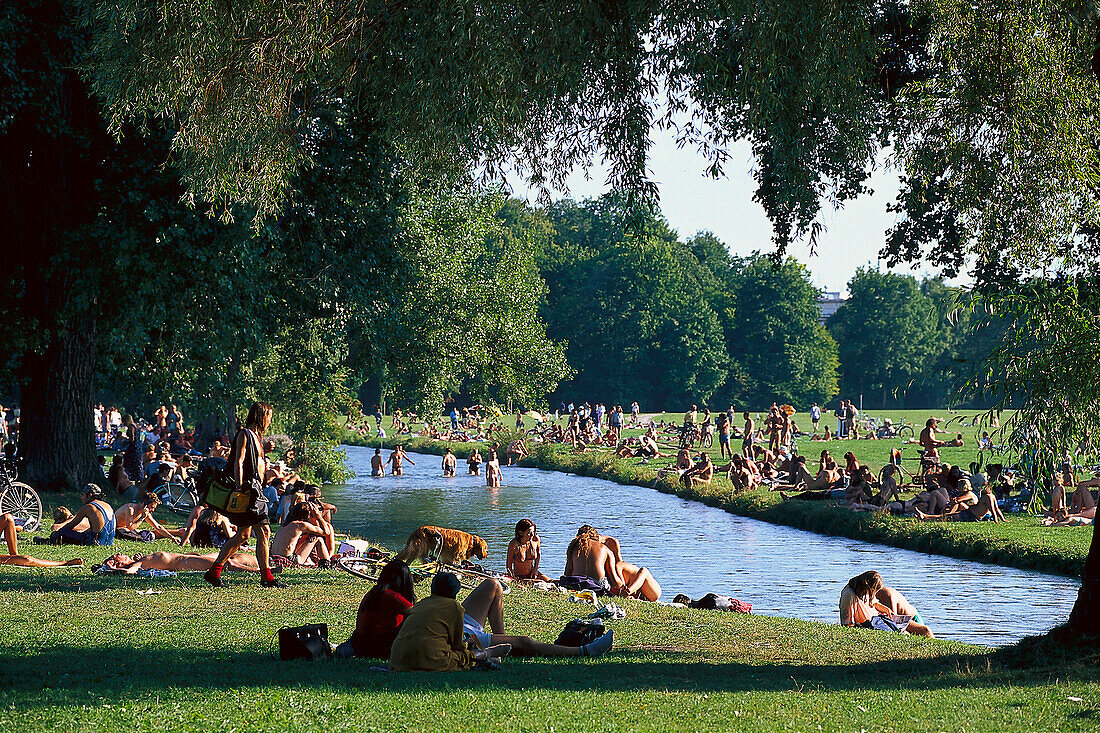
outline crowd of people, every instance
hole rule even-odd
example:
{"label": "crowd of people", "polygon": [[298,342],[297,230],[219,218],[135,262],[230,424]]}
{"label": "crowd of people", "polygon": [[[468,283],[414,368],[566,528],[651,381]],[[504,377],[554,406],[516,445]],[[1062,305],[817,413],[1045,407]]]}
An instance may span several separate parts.
{"label": "crowd of people", "polygon": [[[117,451],[104,467],[106,483],[122,503],[115,509],[100,485],[87,484],[75,513],[59,507],[48,537],[35,539],[56,544],[112,546],[116,538],[143,543],[161,539],[207,551],[112,555],[101,566],[108,572],[201,571],[210,585],[225,586],[225,570],[259,572],[263,587],[282,587],[276,575],[285,568],[331,568],[339,552],[332,518],[338,509],[323,499],[320,488],[298,477],[293,446],[270,460],[277,447],[268,436],[272,407],[256,402],[233,436],[223,435],[202,445],[177,405],[161,405],[146,423],[102,404],[95,407],[97,442]],[[501,460],[509,466],[529,455],[529,442],[564,442],[579,452],[603,447],[621,458],[673,459],[661,472],[676,474],[685,487],[704,488],[723,475],[736,493],[768,488],[791,500],[831,500],[850,510],[913,516],[920,521],[1004,522],[1004,508],[1015,502],[1013,472],[998,464],[971,464],[969,471],[942,461],[938,450],[963,439],[943,440],[938,418],[929,418],[917,441],[922,451],[919,492],[903,497],[900,452],[893,449],[878,476],[849,450],[839,462],[823,449],[814,465],[797,452],[796,438],[859,438],[859,412],[849,400],[840,401],[835,434],[815,403],[808,412],[813,432],[800,431],[790,406],[773,404],[764,416],[691,407],[677,424],[643,420],[638,405],[564,404],[503,445],[492,438],[503,429],[500,416],[480,407],[452,408],[441,426],[430,419],[415,433],[416,416],[395,411],[390,428],[398,434],[417,434],[445,441],[488,441],[484,455],[476,448],[465,457],[468,475],[483,475],[489,488],[502,485]],[[551,656],[596,656],[612,647],[612,633],[583,646],[563,646],[505,633],[502,585],[491,578],[458,603],[459,579],[445,572],[434,576],[429,597],[416,601],[409,566],[393,559],[359,605],[353,636],[341,648],[344,655],[389,659],[391,670],[447,670],[493,662],[508,654]],[[542,570],[542,549],[535,524],[526,518],[517,524],[505,558],[507,575],[519,582],[548,583],[656,602],[663,591],[650,570],[624,561],[618,541],[584,524],[567,548],[562,578],[555,582]],[[847,581],[839,601],[841,624],[933,636],[906,598],[871,570]],[[235,485],[254,488],[256,499],[246,511],[228,512],[198,503],[180,527],[167,527],[154,517],[170,483],[191,480],[203,470],[224,475]],[[1092,523],[1100,477],[1079,480],[1068,462],[1050,480],[1051,507],[1042,522],[1053,527]],[[82,558],[49,562],[18,553],[20,527],[11,515],[1,515],[0,532],[9,549],[0,564],[46,567],[82,564]],[[400,476],[415,462],[398,443],[386,459],[377,447],[371,461],[372,477]],[[448,446],[439,463],[442,477],[455,477],[459,458]],[[0,425],[8,439],[18,428],[18,412],[0,410]],[[348,428],[370,434],[368,418],[348,416]],[[697,445],[718,441],[720,464]],[[386,436],[380,409],[374,408],[374,435]],[[638,435],[624,437],[626,427],[643,428]],[[525,427],[522,413],[516,413],[516,431]],[[254,538],[254,554],[241,551]]]}

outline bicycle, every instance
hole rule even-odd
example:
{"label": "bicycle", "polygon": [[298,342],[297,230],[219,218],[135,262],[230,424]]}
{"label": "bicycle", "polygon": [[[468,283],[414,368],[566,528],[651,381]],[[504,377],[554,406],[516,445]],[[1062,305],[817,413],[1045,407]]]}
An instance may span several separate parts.
{"label": "bicycle", "polygon": [[0,465],[0,514],[7,513],[11,514],[17,525],[21,519],[25,531],[35,531],[41,527],[43,510],[42,501],[34,489],[28,485],[13,479],[5,466]]}
{"label": "bicycle", "polygon": [[201,502],[198,495],[198,490],[194,478],[188,477],[185,482],[171,481],[161,487],[159,491],[162,501],[162,506],[172,511],[188,516]]}
{"label": "bicycle", "polygon": [[[501,583],[503,594],[510,593],[511,587],[502,574],[491,571],[468,561],[464,561],[458,565],[440,562],[438,558],[442,538],[437,543],[436,550],[422,563],[409,566],[415,583],[431,578],[438,572],[449,572],[459,577],[461,586],[467,590],[474,590],[484,579],[494,579]],[[377,582],[378,576],[385,564],[394,558],[394,554],[384,552],[372,547],[364,557],[341,557],[336,560],[337,567],[357,577]]]}

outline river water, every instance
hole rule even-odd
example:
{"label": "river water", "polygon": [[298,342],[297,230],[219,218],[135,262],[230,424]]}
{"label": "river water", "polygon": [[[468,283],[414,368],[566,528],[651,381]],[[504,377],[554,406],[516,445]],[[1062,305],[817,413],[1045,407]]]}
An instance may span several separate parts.
{"label": "river water", "polygon": [[939,637],[998,647],[1046,630],[1068,618],[1080,582],[1065,577],[919,553],[848,539],[825,536],[736,516],[725,511],[646,488],[556,472],[503,466],[503,488],[487,490],[482,476],[441,477],[440,457],[414,453],[403,477],[370,478],[369,461],[374,449],[348,446],[348,465],[358,475],[346,485],[325,487],[325,498],[340,508],[334,522],[338,531],[365,537],[393,549],[402,548],[409,534],[422,524],[462,529],[485,538],[490,552],[483,565],[504,570],[506,549],[519,519],[532,518],[542,539],[542,571],[554,578],[562,573],[567,545],[585,522],[620,540],[624,560],[649,568],[663,588],[662,601],[682,592],[696,599],[709,591],[753,603],[753,613],[837,623],[840,591],[848,579],[868,569],[878,570],[889,585],[904,593]]}

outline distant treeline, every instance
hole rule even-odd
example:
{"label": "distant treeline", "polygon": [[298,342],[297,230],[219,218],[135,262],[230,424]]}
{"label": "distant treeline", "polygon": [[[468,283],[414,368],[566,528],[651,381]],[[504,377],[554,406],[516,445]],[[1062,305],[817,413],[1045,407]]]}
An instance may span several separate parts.
{"label": "distant treeline", "polygon": [[661,216],[631,208],[619,197],[611,195],[578,203],[568,199],[535,209],[513,199],[500,211],[506,227],[520,240],[533,244],[536,264],[548,288],[541,312],[549,338],[567,343],[566,358],[575,375],[562,381],[550,398],[552,404],[577,398],[627,404],[636,399],[646,410],[681,409],[689,403],[759,407],[775,401],[805,406],[812,402],[827,403],[839,394],[876,407],[934,407],[956,402],[951,395],[959,365],[973,365],[1000,338],[997,329],[958,306],[965,293],[942,282],[865,268],[857,270],[848,284],[850,300],[822,327],[816,289],[805,267],[790,257],[779,261],[758,253],[744,257],[732,256],[724,243],[710,232],[701,232],[683,241]]}

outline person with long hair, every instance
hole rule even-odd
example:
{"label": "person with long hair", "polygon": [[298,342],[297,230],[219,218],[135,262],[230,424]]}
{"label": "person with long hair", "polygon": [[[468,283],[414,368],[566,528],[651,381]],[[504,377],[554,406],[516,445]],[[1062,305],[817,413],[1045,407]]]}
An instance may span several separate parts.
{"label": "person with long hair", "polygon": [[840,620],[842,625],[906,633],[934,638],[934,634],[922,621],[919,614],[901,593],[886,586],[879,573],[872,570],[860,574],[849,580],[843,589],[839,602]]}
{"label": "person with long hair", "polygon": [[622,560],[619,544],[615,538],[602,535],[590,525],[582,525],[568,547],[565,571],[563,577],[585,576],[613,594],[657,602],[662,592],[660,586],[647,568],[637,566]]}
{"label": "person with long hair", "polygon": [[413,579],[408,565],[400,560],[394,559],[387,563],[379,573],[377,584],[364,595],[357,612],[355,629],[348,641],[338,649],[338,656],[389,659],[393,642],[408,612],[416,602]]}
{"label": "person with long hair", "polygon": [[270,426],[274,410],[268,403],[256,402],[251,405],[245,424],[236,434],[227,464],[230,478],[240,487],[254,489],[256,497],[249,510],[242,512],[225,512],[225,516],[237,527],[237,531],[222,547],[215,561],[204,577],[211,585],[222,588],[225,584],[221,577],[222,570],[229,557],[239,550],[251,528],[256,527],[256,556],[261,578],[261,585],[265,587],[285,587],[275,578],[269,565],[269,551],[270,531],[266,498],[262,492],[262,482],[266,469],[263,446],[264,433]]}
{"label": "person with long hair", "polygon": [[541,557],[541,545],[534,522],[529,519],[521,519],[515,527],[515,538],[510,542],[507,552],[506,566],[510,575],[517,581],[550,581],[549,577],[543,574],[539,569]]}

